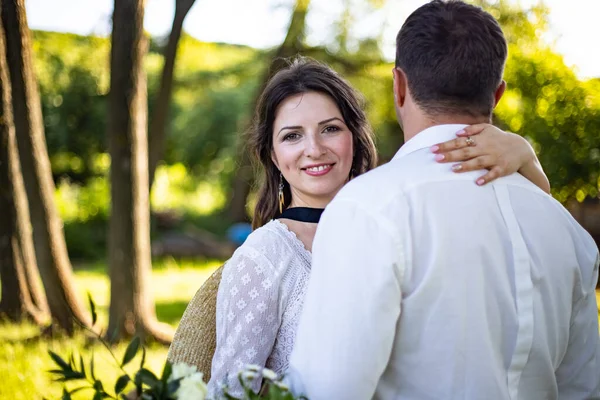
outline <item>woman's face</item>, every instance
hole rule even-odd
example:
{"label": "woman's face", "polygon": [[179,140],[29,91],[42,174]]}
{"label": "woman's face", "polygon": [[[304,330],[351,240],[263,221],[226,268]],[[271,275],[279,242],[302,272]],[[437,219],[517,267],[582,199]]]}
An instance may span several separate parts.
{"label": "woman's face", "polygon": [[353,160],[353,137],[334,101],[327,95],[315,92],[308,92],[289,97],[280,104],[277,110],[273,128],[273,144],[272,159],[291,188],[292,198],[290,206],[325,207],[348,180]]}

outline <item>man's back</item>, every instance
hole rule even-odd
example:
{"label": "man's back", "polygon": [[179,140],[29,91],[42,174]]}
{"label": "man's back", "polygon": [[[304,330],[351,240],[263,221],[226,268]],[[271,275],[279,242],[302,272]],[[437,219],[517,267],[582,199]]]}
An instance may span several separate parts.
{"label": "man's back", "polygon": [[[428,146],[449,139],[456,127],[441,126],[422,132],[406,144],[393,161],[346,187],[328,208],[316,237],[313,273],[292,366],[300,371],[309,396],[324,398],[438,399],[463,398],[523,399],[588,398],[600,390],[600,368],[597,313],[594,292],[598,254],[594,242],[562,206],[517,174],[482,188],[472,183],[477,173],[453,174],[447,166],[434,163]],[[346,289],[361,293],[349,316],[326,289],[333,279],[340,281],[341,299]],[[333,266],[340,257],[339,239],[352,246],[354,255],[358,246],[371,255],[362,260],[346,259],[341,270]],[[327,359],[305,359],[301,354],[314,354],[327,353]],[[345,231],[355,232],[336,238],[335,233]],[[362,363],[368,366],[368,371],[356,366]],[[336,336],[341,344],[331,343]]]}

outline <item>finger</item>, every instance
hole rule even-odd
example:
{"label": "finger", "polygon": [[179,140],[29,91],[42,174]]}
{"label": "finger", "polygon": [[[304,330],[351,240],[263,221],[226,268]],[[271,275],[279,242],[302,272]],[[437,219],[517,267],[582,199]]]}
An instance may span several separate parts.
{"label": "finger", "polygon": [[458,150],[467,147],[474,147],[472,146],[468,146],[466,138],[457,138],[441,143],[439,143],[431,147],[431,151],[436,154],[445,153],[452,151]]}
{"label": "finger", "polygon": [[467,146],[457,150],[453,150],[442,153],[438,153],[435,157],[436,161],[444,163],[449,162],[460,162],[470,160],[481,155],[480,150],[475,147],[471,147]]}
{"label": "finger", "polygon": [[474,171],[484,169],[491,167],[495,164],[495,158],[491,156],[487,155],[485,156],[479,156],[469,160],[452,166],[452,170],[455,172],[463,172]]}
{"label": "finger", "polygon": [[489,172],[477,179],[476,184],[480,186],[482,186],[495,180],[503,176],[504,175],[499,167],[493,167]]}
{"label": "finger", "polygon": [[462,137],[466,137],[479,134],[489,126],[489,124],[481,123],[483,124],[478,124],[470,125],[468,126],[456,133],[457,136]]}

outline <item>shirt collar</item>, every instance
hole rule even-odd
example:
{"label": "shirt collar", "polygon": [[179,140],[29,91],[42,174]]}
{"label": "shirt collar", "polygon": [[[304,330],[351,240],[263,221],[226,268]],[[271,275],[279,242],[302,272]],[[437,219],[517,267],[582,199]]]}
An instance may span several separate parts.
{"label": "shirt collar", "polygon": [[432,146],[436,144],[456,138],[456,133],[467,126],[463,124],[447,124],[443,125],[438,125],[425,129],[417,134],[403,145],[398,151],[392,159],[396,160],[418,150]]}

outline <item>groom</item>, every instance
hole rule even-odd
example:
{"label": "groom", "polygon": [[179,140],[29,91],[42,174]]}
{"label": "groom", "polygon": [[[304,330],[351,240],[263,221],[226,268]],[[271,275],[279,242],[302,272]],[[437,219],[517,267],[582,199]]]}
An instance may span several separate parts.
{"label": "groom", "polygon": [[457,1],[431,1],[410,15],[398,35],[393,89],[397,114],[406,142],[389,163],[353,180],[339,193],[323,215],[314,242],[313,270],[291,360],[290,380],[296,393],[304,393],[312,400],[422,399],[600,399],[600,353],[595,285],[598,277],[598,251],[593,241],[561,205],[517,173],[480,188],[473,182],[481,171],[454,175],[446,164],[435,163],[430,147],[451,138],[466,125],[491,121],[492,111],[504,92],[503,70],[507,54],[506,40],[496,20],[482,9]]}

